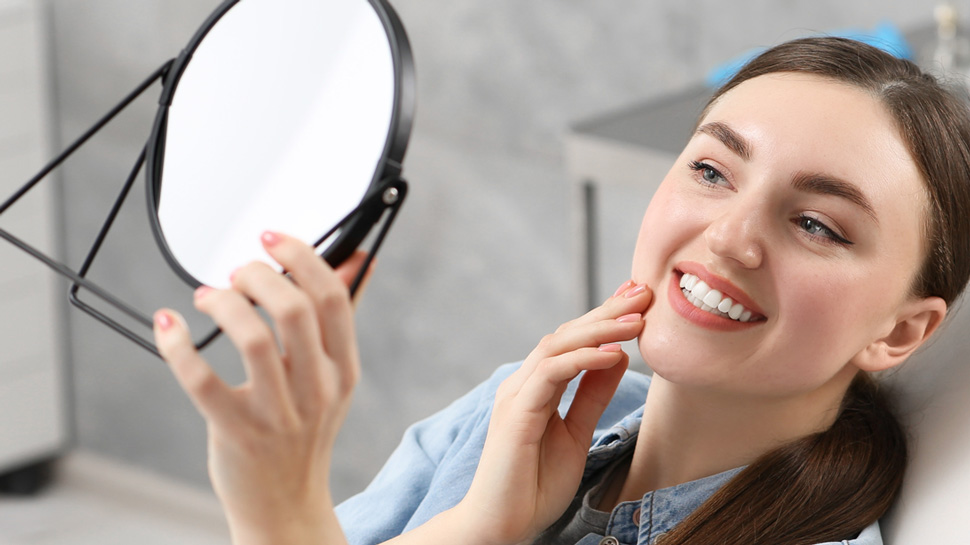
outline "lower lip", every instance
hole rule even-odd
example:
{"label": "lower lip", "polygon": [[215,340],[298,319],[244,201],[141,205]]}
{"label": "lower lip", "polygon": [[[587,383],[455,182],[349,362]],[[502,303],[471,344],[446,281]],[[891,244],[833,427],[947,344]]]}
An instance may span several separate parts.
{"label": "lower lip", "polygon": [[704,328],[719,331],[736,331],[758,326],[763,321],[742,322],[719,316],[700,309],[688,301],[679,285],[681,276],[674,273],[669,284],[668,298],[673,309],[681,316],[690,322]]}

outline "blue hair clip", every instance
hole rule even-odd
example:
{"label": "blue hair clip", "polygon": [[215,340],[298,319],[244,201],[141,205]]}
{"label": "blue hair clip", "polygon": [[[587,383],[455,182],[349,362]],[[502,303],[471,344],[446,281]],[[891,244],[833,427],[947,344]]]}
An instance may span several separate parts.
{"label": "blue hair clip", "polygon": [[[914,60],[914,52],[897,26],[889,22],[883,22],[876,25],[872,30],[854,29],[846,29],[830,33],[818,34],[823,36],[843,37],[859,41],[880,49],[900,58]],[[705,83],[711,87],[719,87],[728,81],[752,59],[767,48],[756,48],[748,51],[710,70],[705,79]]]}

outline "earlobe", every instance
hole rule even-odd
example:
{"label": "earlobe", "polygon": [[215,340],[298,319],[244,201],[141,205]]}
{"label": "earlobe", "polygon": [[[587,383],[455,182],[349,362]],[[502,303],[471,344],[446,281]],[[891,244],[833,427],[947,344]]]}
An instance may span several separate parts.
{"label": "earlobe", "polygon": [[899,365],[928,340],[942,322],[946,314],[947,304],[939,297],[915,298],[904,304],[891,331],[885,336],[874,341],[855,357],[853,363],[861,370],[871,372],[886,370]]}

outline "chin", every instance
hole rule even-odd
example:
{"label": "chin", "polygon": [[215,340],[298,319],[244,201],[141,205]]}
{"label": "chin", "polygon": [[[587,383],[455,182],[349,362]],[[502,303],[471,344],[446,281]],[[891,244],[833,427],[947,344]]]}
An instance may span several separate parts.
{"label": "chin", "polygon": [[731,376],[718,376],[722,373],[734,374],[725,357],[719,357],[697,347],[692,348],[683,346],[684,342],[668,342],[660,335],[641,336],[638,340],[639,351],[644,361],[654,374],[668,382],[688,387],[705,389],[718,388],[718,384],[725,381],[730,382]]}

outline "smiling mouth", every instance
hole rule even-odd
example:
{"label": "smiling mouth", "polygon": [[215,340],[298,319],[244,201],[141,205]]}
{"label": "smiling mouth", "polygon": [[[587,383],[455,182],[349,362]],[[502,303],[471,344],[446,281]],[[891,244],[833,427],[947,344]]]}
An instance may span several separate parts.
{"label": "smiling mouth", "polygon": [[727,319],[744,323],[764,320],[765,318],[746,308],[740,303],[734,301],[728,296],[717,290],[713,289],[697,276],[687,273],[683,273],[680,279],[680,288],[687,301],[702,311]]}

